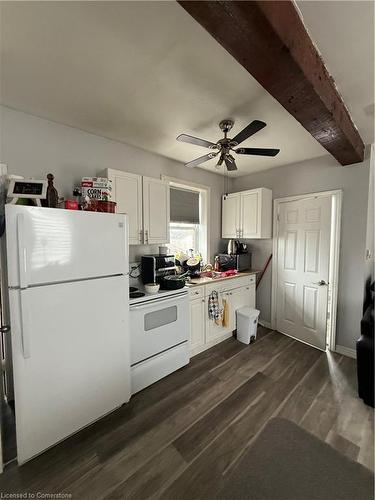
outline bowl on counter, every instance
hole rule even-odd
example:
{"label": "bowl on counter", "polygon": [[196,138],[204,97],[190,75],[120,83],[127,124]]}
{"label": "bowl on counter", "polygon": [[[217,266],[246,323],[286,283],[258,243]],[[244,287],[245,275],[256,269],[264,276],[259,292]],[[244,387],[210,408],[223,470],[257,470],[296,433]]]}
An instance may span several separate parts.
{"label": "bowl on counter", "polygon": [[145,292],[148,294],[157,294],[160,288],[160,284],[156,283],[149,283],[144,285]]}

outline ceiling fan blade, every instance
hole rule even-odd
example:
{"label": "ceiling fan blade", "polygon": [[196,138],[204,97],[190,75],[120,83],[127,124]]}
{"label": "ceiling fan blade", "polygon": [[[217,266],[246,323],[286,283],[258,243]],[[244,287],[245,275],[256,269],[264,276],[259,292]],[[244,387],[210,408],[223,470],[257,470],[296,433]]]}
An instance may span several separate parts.
{"label": "ceiling fan blade", "polygon": [[236,163],[234,159],[231,155],[227,155],[225,158],[225,163],[228,171],[233,171],[237,170],[237,168]]}
{"label": "ceiling fan blade", "polygon": [[254,120],[246,127],[233,138],[232,141],[237,143],[237,145],[241,143],[249,137],[256,133],[262,129],[267,125],[263,122],[258,120]]}
{"label": "ceiling fan blade", "polygon": [[176,139],[179,141],[192,144],[199,146],[211,148],[217,148],[217,146],[215,143],[198,138],[185,134],[180,134]]}
{"label": "ceiling fan blade", "polygon": [[224,160],[224,159],[223,155],[221,155],[217,163],[217,166],[221,166]]}
{"label": "ceiling fan blade", "polygon": [[280,149],[265,148],[240,148],[234,151],[239,154],[250,155],[268,156],[273,157],[277,155],[279,153]]}
{"label": "ceiling fan blade", "polygon": [[212,158],[214,158],[219,153],[209,153],[189,162],[184,165],[187,167],[191,167],[189,168],[195,167],[200,164],[205,162]]}

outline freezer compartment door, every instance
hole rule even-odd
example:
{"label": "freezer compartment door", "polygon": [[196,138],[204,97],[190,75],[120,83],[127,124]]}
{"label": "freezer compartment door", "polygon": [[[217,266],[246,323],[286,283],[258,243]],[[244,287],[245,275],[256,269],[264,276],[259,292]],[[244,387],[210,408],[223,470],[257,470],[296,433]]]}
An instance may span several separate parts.
{"label": "freezer compartment door", "polygon": [[127,274],[128,268],[127,216],[120,214],[112,214],[10,205],[6,205],[6,214],[8,277],[9,287],[25,287],[41,284],[75,280],[120,274]]}
{"label": "freezer compartment door", "polygon": [[18,461],[22,463],[128,401],[130,397],[130,370],[128,312],[128,278],[122,276],[31,288],[24,290],[12,290],[10,294],[15,395],[16,424]]}

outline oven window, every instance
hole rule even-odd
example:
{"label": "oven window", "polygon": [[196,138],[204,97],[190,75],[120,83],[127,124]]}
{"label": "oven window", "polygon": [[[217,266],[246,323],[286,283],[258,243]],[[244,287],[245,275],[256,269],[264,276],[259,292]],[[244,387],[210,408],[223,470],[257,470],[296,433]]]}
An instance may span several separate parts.
{"label": "oven window", "polygon": [[144,330],[149,331],[159,327],[164,326],[177,321],[177,305],[173,306],[145,314],[144,319]]}

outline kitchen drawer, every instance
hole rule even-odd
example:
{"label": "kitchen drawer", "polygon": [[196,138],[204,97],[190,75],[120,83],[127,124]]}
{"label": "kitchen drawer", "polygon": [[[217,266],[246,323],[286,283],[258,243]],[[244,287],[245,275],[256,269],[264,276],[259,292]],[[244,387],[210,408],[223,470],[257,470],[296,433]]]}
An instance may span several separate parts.
{"label": "kitchen drawer", "polygon": [[205,295],[207,296],[211,294],[211,292],[215,290],[219,292],[232,290],[241,287],[247,286],[250,284],[255,284],[256,276],[255,274],[253,275],[229,278],[219,281],[211,283],[205,286]]}
{"label": "kitchen drawer", "polygon": [[194,300],[198,298],[202,298],[204,295],[204,286],[197,286],[189,289],[189,296],[190,300]]}
{"label": "kitchen drawer", "polygon": [[252,284],[254,283],[255,285],[256,281],[256,276],[255,274],[250,276],[249,277],[248,283]]}

